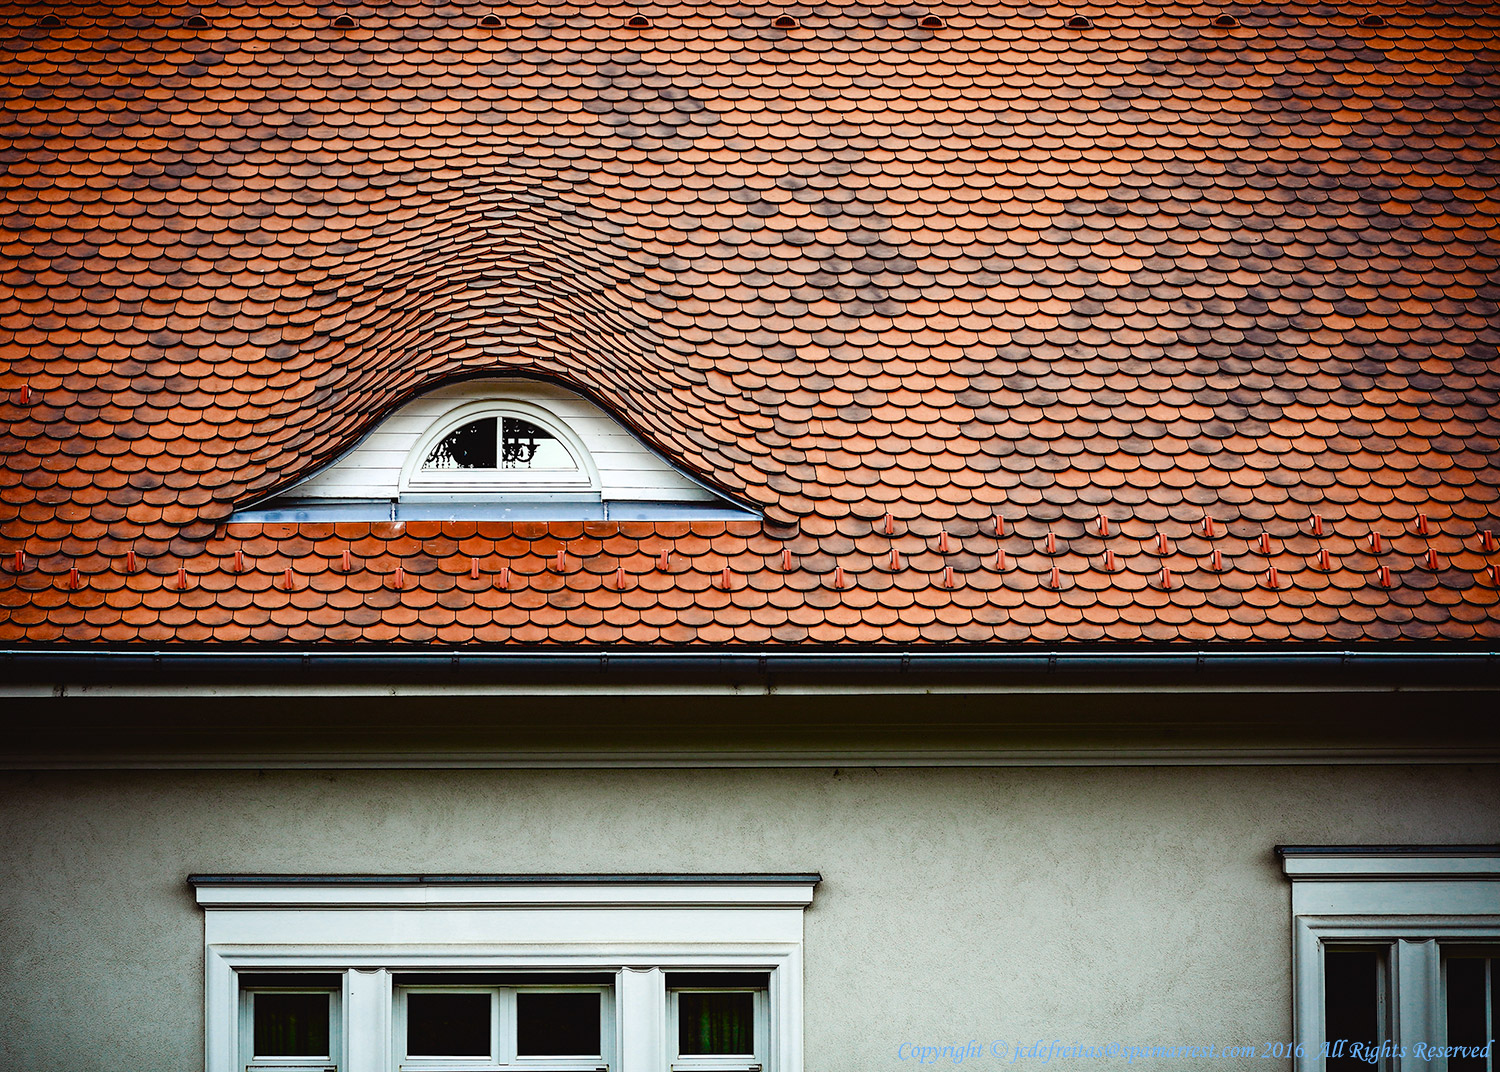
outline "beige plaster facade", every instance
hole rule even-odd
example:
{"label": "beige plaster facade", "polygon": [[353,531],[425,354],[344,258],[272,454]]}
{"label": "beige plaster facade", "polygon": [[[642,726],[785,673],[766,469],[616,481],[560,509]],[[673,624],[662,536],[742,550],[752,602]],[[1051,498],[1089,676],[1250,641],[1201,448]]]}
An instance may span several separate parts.
{"label": "beige plaster facade", "polygon": [[[812,1072],[874,1072],[914,1068],[897,1047],[970,1042],[1276,1043],[1291,1033],[1289,887],[1272,852],[1277,843],[1468,843],[1500,841],[1500,770],[1492,765],[1387,765],[960,767],[758,769],[36,771],[0,775],[0,1069],[33,1072],[190,1071],[203,1067],[203,918],[184,879],[191,872],[820,872],[824,879],[806,916],[806,1068]],[[1256,1058],[1213,1062],[1214,1069],[1285,1068],[1289,1062]],[[1007,1064],[989,1055],[964,1062],[997,1072]],[[1173,1060],[1133,1067],[1186,1068]]]}

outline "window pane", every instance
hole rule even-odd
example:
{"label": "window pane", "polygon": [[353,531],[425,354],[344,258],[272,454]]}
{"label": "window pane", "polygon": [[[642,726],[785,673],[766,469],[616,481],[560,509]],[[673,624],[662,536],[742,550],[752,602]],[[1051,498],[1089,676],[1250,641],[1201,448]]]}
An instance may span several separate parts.
{"label": "window pane", "polygon": [[412,993],[407,995],[407,1056],[491,1056],[491,996],[487,993]]}
{"label": "window pane", "polygon": [[702,993],[685,991],[678,994],[679,1030],[679,1054],[684,1055],[749,1055],[754,1053],[754,995],[750,993]]}
{"label": "window pane", "polygon": [[493,469],[497,468],[497,418],[489,417],[469,422],[443,438],[431,452],[424,463],[424,468],[440,470]]}
{"label": "window pane", "polygon": [[[1326,1072],[1369,1072],[1371,1064],[1350,1052],[1357,1045],[1374,1048],[1379,1044],[1379,991],[1380,955],[1377,951],[1327,949],[1324,955],[1325,981],[1325,1039],[1333,1047],[1326,1061]],[[1341,1040],[1344,1044],[1341,1051],[1338,1046]]]}
{"label": "window pane", "polygon": [[255,993],[253,997],[254,1031],[254,1054],[258,1057],[327,1057],[330,1053],[329,1047],[330,995],[325,993]]}
{"label": "window pane", "polygon": [[600,993],[537,993],[519,992],[517,996],[517,1052],[529,1056],[592,1056],[600,1054]]}
{"label": "window pane", "polygon": [[522,469],[555,469],[572,470],[576,467],[570,455],[551,433],[527,420],[507,416],[503,421],[503,435],[501,445],[501,463],[503,468]]}
{"label": "window pane", "polygon": [[[1447,992],[1448,1046],[1473,1047],[1482,1051],[1489,1037],[1487,1018],[1487,960],[1476,957],[1454,957],[1447,961]],[[1449,1072],[1487,1072],[1487,1061],[1483,1055],[1451,1055],[1448,1060]]]}

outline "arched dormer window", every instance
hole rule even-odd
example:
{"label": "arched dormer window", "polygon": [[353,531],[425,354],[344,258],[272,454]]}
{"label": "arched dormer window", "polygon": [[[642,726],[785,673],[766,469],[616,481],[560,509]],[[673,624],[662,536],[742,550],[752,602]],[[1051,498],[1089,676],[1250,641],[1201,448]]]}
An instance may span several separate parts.
{"label": "arched dormer window", "polygon": [[599,492],[599,475],[589,450],[577,434],[544,408],[516,399],[498,399],[471,403],[446,412],[418,438],[403,467],[401,490],[411,494]]}
{"label": "arched dormer window", "polygon": [[438,388],[399,407],[335,462],[269,501],[235,512],[235,521],[534,519],[559,520],[597,519],[648,520],[756,517],[750,511],[713,491],[654,452],[605,411],[577,393],[547,382],[510,379],[466,381]]}

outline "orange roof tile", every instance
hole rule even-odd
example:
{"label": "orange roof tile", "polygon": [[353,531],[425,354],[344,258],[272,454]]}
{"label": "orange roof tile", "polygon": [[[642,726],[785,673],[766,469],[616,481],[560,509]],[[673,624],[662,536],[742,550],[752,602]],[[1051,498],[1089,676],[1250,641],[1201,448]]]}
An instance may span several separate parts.
{"label": "orange roof tile", "polygon": [[[1141,0],[1099,9],[1088,28],[1036,4],[956,2],[890,10],[841,0],[792,10],[793,28],[737,4],[656,5],[646,29],[627,27],[625,10],[536,0],[485,26],[486,9],[407,2],[351,7],[352,29],[304,5],[215,4],[201,29],[186,24],[198,8],[172,0],[148,7],[75,3],[0,5],[0,551],[0,643],[843,644],[1465,640],[1500,637],[1500,147],[1486,118],[1500,94],[1500,23],[1484,4],[1382,5],[1383,25],[1313,2],[1222,12]],[[543,375],[586,390],[672,460],[765,513],[765,523],[614,522],[282,525],[226,523],[232,512],[330,461],[413,393],[475,371]]]}

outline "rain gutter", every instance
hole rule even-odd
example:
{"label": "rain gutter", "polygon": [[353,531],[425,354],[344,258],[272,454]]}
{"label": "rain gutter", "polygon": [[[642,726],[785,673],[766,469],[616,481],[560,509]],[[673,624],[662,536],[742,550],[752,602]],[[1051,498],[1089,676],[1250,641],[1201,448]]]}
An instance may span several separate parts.
{"label": "rain gutter", "polygon": [[1246,649],[1202,648],[1175,650],[1062,649],[1014,651],[879,649],[796,651],[770,649],[658,650],[624,649],[516,650],[429,648],[373,651],[296,648],[269,650],[35,648],[0,649],[0,696],[25,683],[27,693],[42,683],[131,683],[144,686],[191,682],[269,683],[283,687],[344,681],[375,687],[386,683],[419,682],[430,685],[549,681],[597,688],[624,687],[641,682],[755,685],[775,681],[826,685],[948,683],[954,686],[1032,682],[1048,686],[1086,682],[1142,687],[1233,682],[1274,691],[1279,687],[1500,689],[1500,652],[1489,649]]}

